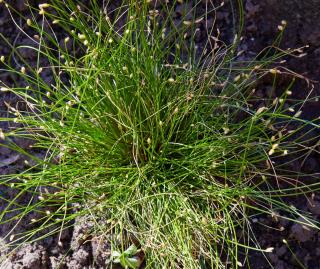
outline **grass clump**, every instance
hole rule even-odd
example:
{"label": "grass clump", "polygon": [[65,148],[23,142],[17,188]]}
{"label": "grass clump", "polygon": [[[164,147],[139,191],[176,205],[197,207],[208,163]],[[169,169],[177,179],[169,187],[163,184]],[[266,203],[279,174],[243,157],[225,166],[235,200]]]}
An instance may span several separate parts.
{"label": "grass clump", "polygon": [[[288,122],[300,119],[288,116],[281,102],[267,102],[266,106],[257,108],[253,96],[253,84],[268,73],[275,77],[278,72],[269,71],[268,63],[282,54],[265,55],[259,60],[243,63],[235,63],[237,39],[229,46],[209,40],[201,51],[191,38],[186,38],[186,33],[193,35],[196,30],[194,26],[199,17],[194,8],[190,10],[191,18],[176,28],[170,16],[173,7],[165,6],[159,14],[145,2],[129,1],[117,9],[103,12],[93,0],[91,11],[76,5],[74,1],[54,1],[51,5],[40,7],[40,15],[34,13],[33,20],[27,23],[38,35],[34,45],[25,48],[36,51],[39,59],[37,66],[30,66],[19,54],[19,48],[13,48],[13,55],[25,66],[19,72],[8,64],[7,68],[23,77],[26,82],[25,86],[3,85],[2,89],[17,95],[25,105],[25,109],[9,108],[14,116],[3,119],[19,125],[3,133],[3,140],[15,137],[33,140],[32,150],[45,153],[41,159],[12,143],[8,145],[32,159],[31,167],[16,175],[2,176],[1,183],[17,190],[17,197],[27,193],[31,196],[29,205],[21,205],[15,200],[8,204],[7,211],[2,213],[2,222],[20,220],[35,210],[40,216],[32,221],[35,228],[15,236],[12,245],[33,241],[38,232],[48,228],[52,234],[71,225],[77,216],[87,215],[102,219],[104,226],[99,225],[100,232],[111,234],[113,251],[125,251],[129,248],[142,248],[147,268],[237,268],[240,264],[239,249],[260,249],[258,243],[248,236],[250,232],[249,210],[254,209],[258,212],[271,213],[277,207],[295,214],[294,210],[275,198],[286,193],[304,193],[311,190],[278,173],[270,157],[284,155],[296,148],[296,143],[287,140],[298,130],[287,132]],[[68,35],[60,43],[51,27],[59,25]],[[283,191],[274,183],[286,179],[287,187]],[[42,76],[45,71],[50,73],[52,80],[49,84]],[[16,212],[9,221],[4,218],[7,212]],[[42,18],[42,24],[36,24],[36,16]],[[40,66],[42,57],[46,58],[46,65]],[[128,266],[139,266],[134,262]],[[286,91],[281,98],[287,98]]]}

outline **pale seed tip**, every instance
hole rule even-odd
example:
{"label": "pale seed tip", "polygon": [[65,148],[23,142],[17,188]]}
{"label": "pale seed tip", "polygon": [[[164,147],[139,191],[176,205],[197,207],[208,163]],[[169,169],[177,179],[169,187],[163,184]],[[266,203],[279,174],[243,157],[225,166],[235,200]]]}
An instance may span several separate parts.
{"label": "pale seed tip", "polygon": [[50,4],[46,3],[43,3],[38,5],[39,9],[44,9],[50,7]]}
{"label": "pale seed tip", "polygon": [[270,253],[272,253],[274,249],[274,247],[267,247],[269,248],[265,249],[265,252]]}

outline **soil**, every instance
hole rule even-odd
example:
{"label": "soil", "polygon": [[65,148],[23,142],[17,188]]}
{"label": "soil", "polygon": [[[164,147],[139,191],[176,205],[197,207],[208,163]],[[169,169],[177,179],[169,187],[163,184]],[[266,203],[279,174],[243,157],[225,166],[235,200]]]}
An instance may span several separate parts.
{"label": "soil", "polygon": [[[249,59],[255,57],[259,51],[271,44],[278,32],[278,26],[282,20],[287,20],[287,28],[283,37],[282,46],[294,48],[308,44],[307,55],[301,58],[288,57],[287,61],[284,66],[293,70],[315,81],[320,78],[320,8],[320,0],[307,0],[303,1],[287,0],[244,0],[246,22],[240,47],[245,51],[243,59]],[[87,234],[94,224],[85,218],[78,218],[73,225],[58,236],[49,236],[42,240],[20,247],[15,254],[0,265],[1,269],[25,268],[35,269],[58,268],[105,268],[110,255],[110,248],[107,235],[93,236],[87,237]],[[249,256],[250,268],[261,269],[273,268],[282,269],[306,268],[315,269],[320,268],[320,232],[306,227],[302,218],[300,224],[291,222],[276,216],[263,215],[251,220],[258,241],[263,248],[274,247],[274,252],[267,254],[268,261],[261,253],[251,252]],[[0,147],[0,174],[7,174],[22,171],[27,165],[24,157],[5,147]],[[0,32],[16,45],[23,44],[30,44],[30,39],[19,32],[3,5],[0,5]],[[320,220],[320,192],[306,197],[294,197],[286,200],[287,203],[307,212],[315,219]],[[221,32],[221,38],[227,43],[231,43],[233,39],[233,19],[230,9],[230,1],[225,1],[225,6],[217,12],[217,25]],[[0,225],[0,256],[4,256],[4,242],[10,240],[6,236],[16,224],[15,232],[24,231],[30,227],[31,220],[36,215],[30,214],[27,219],[16,223],[6,223]],[[320,163],[319,154],[312,153],[306,160],[303,165],[295,163],[293,169],[311,173],[319,173]],[[320,116],[320,108],[318,102],[312,102],[306,105],[301,116],[306,119],[313,119]],[[2,93],[0,99],[0,117],[8,116],[6,104],[16,104],[18,100],[12,95],[8,93]],[[296,82],[293,92],[293,97],[302,98],[309,95],[310,89],[304,80]],[[190,8],[188,1],[178,1],[175,8],[175,21],[181,24],[181,14]],[[29,16],[28,10],[22,1],[13,1],[12,5],[24,15]],[[16,78],[0,69],[0,80],[10,85]],[[12,191],[1,186],[0,196],[10,200],[17,194]],[[10,47],[0,38],[0,55],[6,55],[10,54]],[[206,38],[204,22],[196,41],[200,47]],[[31,62],[36,62],[36,55],[26,51],[22,54]],[[28,149],[31,142],[19,139],[15,141],[23,148]],[[314,95],[320,95],[320,87],[318,83],[314,83]],[[0,128],[5,130],[10,128],[11,124],[0,122]],[[0,213],[7,205],[4,200],[0,200]],[[28,203],[31,197],[22,197],[19,203]],[[261,97],[267,96],[266,88],[261,87]],[[312,134],[315,137],[319,136],[319,131],[314,130]],[[64,37],[62,32],[57,35],[62,41]],[[156,1],[153,6],[158,7],[161,1]],[[38,4],[38,1],[29,1],[30,4]],[[203,9],[207,1],[202,1]],[[20,20],[16,20],[25,29]],[[50,82],[50,73],[46,79]],[[41,152],[31,152],[36,155]],[[284,238],[288,244],[283,243]]]}

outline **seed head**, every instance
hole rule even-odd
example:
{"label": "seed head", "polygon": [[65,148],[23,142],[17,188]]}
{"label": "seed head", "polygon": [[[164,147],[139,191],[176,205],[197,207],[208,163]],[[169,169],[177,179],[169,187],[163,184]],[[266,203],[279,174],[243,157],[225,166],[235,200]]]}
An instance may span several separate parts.
{"label": "seed head", "polygon": [[80,40],[82,40],[86,39],[86,35],[84,34],[82,34],[78,33],[78,36]]}
{"label": "seed head", "polygon": [[277,69],[273,68],[268,71],[272,74],[277,74],[279,71]]}
{"label": "seed head", "polygon": [[1,140],[5,140],[5,136],[3,131],[0,127],[0,138]]}
{"label": "seed head", "polygon": [[301,110],[297,112],[294,116],[294,117],[299,118],[297,117],[301,116],[302,112]]}
{"label": "seed head", "polygon": [[32,25],[32,23],[31,19],[27,19],[27,25],[30,26]]}
{"label": "seed head", "polygon": [[192,23],[192,21],[183,21],[183,24],[187,26],[190,26]]}
{"label": "seed head", "polygon": [[224,134],[227,135],[230,131],[231,130],[227,127],[223,127]]}
{"label": "seed head", "polygon": [[261,107],[256,111],[256,115],[257,115],[261,113],[266,110],[268,109],[265,107]]}
{"label": "seed head", "polygon": [[38,5],[39,9],[44,9],[50,7],[50,4],[46,3],[43,3]]}
{"label": "seed head", "polygon": [[11,241],[13,241],[15,236],[16,235],[12,234],[9,239]]}
{"label": "seed head", "polygon": [[3,62],[5,61],[5,57],[3,55],[0,57],[0,61]]}
{"label": "seed head", "polygon": [[235,82],[239,81],[241,77],[241,75],[237,75],[234,79]]}
{"label": "seed head", "polygon": [[21,67],[21,70],[20,70],[22,74],[25,74],[26,72],[26,68],[25,67]]}
{"label": "seed head", "polygon": [[267,247],[269,248],[265,249],[265,252],[270,253],[272,253],[274,249],[274,247]]}
{"label": "seed head", "polygon": [[1,87],[0,90],[2,92],[8,92],[10,89],[6,87]]}

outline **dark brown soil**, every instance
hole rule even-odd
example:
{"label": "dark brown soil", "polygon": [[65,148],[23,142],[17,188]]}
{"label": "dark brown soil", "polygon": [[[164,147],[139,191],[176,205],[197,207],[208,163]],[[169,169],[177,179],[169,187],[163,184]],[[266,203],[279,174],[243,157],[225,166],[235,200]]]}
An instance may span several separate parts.
{"label": "dark brown soil", "polygon": [[[320,0],[307,0],[303,1],[293,0],[244,0],[246,22],[241,47],[245,52],[245,60],[255,57],[258,52],[272,43],[278,32],[277,26],[285,19],[288,23],[283,39],[282,46],[294,48],[308,44],[307,55],[302,58],[289,58],[285,66],[315,81],[320,78]],[[82,239],[93,224],[83,219],[77,219],[74,227],[66,230],[61,236],[62,245],[58,244],[59,239],[53,236],[19,249],[14,256],[0,265],[0,269],[19,268],[41,269],[46,268],[104,268],[110,253],[108,238],[97,237]],[[299,262],[309,269],[320,269],[320,232],[307,228],[303,225],[270,216],[263,215],[252,220],[252,225],[256,233],[257,240],[263,248],[274,247],[274,252],[267,255],[268,261],[259,253],[251,252],[249,258],[250,268],[259,269],[265,269],[269,268],[286,269],[303,268]],[[16,45],[23,44],[30,44],[30,39],[19,33],[5,8],[0,3],[0,32]],[[0,147],[0,174],[6,174],[25,169],[25,159],[15,152],[4,147]],[[308,197],[294,197],[286,200],[287,203],[310,213],[312,217],[320,220],[320,192]],[[221,38],[227,43],[233,40],[233,21],[230,9],[230,0],[217,14],[217,25],[222,33]],[[320,161],[319,154],[312,153],[303,165],[294,163],[294,169],[311,173],[320,173]],[[305,105],[302,116],[306,119],[313,119],[320,116],[320,107],[317,101]],[[5,103],[13,104],[18,101],[10,94],[5,93],[0,95],[0,117],[7,116],[7,108]],[[297,82],[293,91],[294,97],[303,98],[308,95],[310,89],[302,79]],[[0,256],[5,254],[2,248],[4,237],[13,228],[13,224],[1,224],[0,229]],[[187,0],[182,3],[178,3],[175,8],[175,19],[178,24],[182,13],[191,7]],[[22,13],[28,16],[28,10],[25,6],[23,1],[9,1]],[[0,69],[0,80],[10,85],[15,78]],[[10,54],[10,47],[0,38],[0,55],[6,55]],[[0,196],[9,199],[15,196],[14,192],[0,187]],[[15,227],[19,232],[29,228],[30,222],[26,220]],[[36,61],[36,56],[27,51],[23,54],[30,61]],[[196,42],[201,46],[205,38],[205,34],[200,33]],[[28,148],[30,141],[16,141],[21,147]],[[315,82],[314,95],[320,95],[320,86]],[[9,123],[0,123],[0,128],[5,129],[9,128]],[[0,200],[0,212],[7,204]],[[312,135],[316,138],[320,133],[316,129]],[[283,239],[287,240],[291,250],[283,243]],[[265,88],[261,88],[261,95],[266,96]],[[58,33],[58,37],[64,38],[63,33]],[[32,4],[38,4],[38,1],[28,1]],[[24,28],[23,22],[16,20]],[[200,29],[204,31],[204,24]],[[37,151],[33,154],[42,154]],[[202,1],[204,6],[207,1]],[[27,196],[24,202],[28,202]]]}

